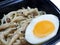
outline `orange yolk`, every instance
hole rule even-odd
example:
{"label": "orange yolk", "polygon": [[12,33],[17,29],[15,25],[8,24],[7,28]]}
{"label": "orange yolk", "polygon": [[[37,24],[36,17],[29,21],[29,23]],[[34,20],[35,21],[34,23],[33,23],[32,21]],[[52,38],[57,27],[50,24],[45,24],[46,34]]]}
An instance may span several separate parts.
{"label": "orange yolk", "polygon": [[49,21],[45,20],[43,21],[41,21],[36,24],[33,30],[33,33],[36,37],[43,38],[45,37],[54,31],[55,27],[53,23]]}

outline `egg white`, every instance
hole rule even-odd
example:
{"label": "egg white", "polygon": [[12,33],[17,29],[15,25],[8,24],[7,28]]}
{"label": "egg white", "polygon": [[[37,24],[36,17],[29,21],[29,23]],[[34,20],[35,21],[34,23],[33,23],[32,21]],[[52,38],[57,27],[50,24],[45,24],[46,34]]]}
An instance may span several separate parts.
{"label": "egg white", "polygon": [[[46,14],[44,15],[39,16],[35,18],[34,18],[28,26],[25,33],[25,38],[29,43],[34,44],[38,44],[46,41],[50,39],[56,35],[59,27],[59,20],[57,16],[50,14]],[[55,31],[54,29],[53,33],[50,34],[43,38],[39,38],[34,35],[33,33],[33,29],[36,23],[40,21],[44,21],[42,20],[47,20],[52,22],[54,24],[55,28]]]}

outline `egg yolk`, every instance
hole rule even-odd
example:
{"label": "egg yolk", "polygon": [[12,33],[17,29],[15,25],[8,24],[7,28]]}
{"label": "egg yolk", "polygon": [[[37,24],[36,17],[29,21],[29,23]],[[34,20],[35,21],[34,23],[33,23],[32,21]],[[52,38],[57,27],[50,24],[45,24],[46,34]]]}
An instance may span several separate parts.
{"label": "egg yolk", "polygon": [[43,21],[37,22],[37,24],[35,24],[35,26],[33,30],[33,33],[36,37],[43,38],[50,34],[54,31],[55,27],[53,23],[49,21],[45,20]]}

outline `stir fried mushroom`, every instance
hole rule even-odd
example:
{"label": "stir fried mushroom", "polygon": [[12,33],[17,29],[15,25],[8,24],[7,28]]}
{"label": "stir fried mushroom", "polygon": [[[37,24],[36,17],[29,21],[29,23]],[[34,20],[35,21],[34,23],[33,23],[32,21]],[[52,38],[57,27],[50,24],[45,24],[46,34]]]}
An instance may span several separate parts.
{"label": "stir fried mushroom", "polygon": [[11,18],[8,18],[6,20],[8,24],[11,20],[9,19]]}
{"label": "stir fried mushroom", "polygon": [[7,23],[0,26],[0,31],[5,30],[7,28],[12,27],[16,27],[18,25],[14,23]]}
{"label": "stir fried mushroom", "polygon": [[16,36],[15,34],[11,40],[8,45],[12,45],[13,43],[19,36],[17,33]]}
{"label": "stir fried mushroom", "polygon": [[4,38],[4,34],[1,34],[0,37],[1,42],[6,45],[7,43],[7,42]]}
{"label": "stir fried mushroom", "polygon": [[12,44],[15,45],[21,45],[21,41],[20,40],[16,40],[16,42]]}
{"label": "stir fried mushroom", "polygon": [[8,22],[7,24],[4,24],[0,26],[0,30],[3,30],[9,27],[9,26]]}
{"label": "stir fried mushroom", "polygon": [[18,22],[22,20],[26,19],[26,18],[22,16],[17,16],[19,17],[15,17],[12,21],[13,22]]}
{"label": "stir fried mushroom", "polygon": [[38,16],[46,14],[44,11],[38,11],[38,9],[37,8],[33,8],[27,7],[27,9],[23,8],[16,11],[13,11],[5,15],[4,16],[1,20],[0,31],[0,45],[30,45],[25,39],[25,32],[27,27],[30,23],[32,20],[33,19]]}
{"label": "stir fried mushroom", "polygon": [[12,31],[16,30],[16,28],[9,28],[7,29],[5,30],[7,31],[1,32],[5,35],[7,35]]}
{"label": "stir fried mushroom", "polygon": [[[24,23],[24,25],[15,32],[14,35],[9,43],[9,45],[11,45],[21,34],[20,30],[21,31],[24,31],[25,30],[27,25],[28,25],[28,23]],[[23,28],[23,26],[24,26],[24,27]]]}
{"label": "stir fried mushroom", "polygon": [[17,29],[15,28],[8,28],[10,29],[5,30],[7,31],[1,32],[0,38],[1,42],[4,42],[2,43],[7,44],[7,42],[4,37],[10,33],[8,32],[12,32],[10,31]]}

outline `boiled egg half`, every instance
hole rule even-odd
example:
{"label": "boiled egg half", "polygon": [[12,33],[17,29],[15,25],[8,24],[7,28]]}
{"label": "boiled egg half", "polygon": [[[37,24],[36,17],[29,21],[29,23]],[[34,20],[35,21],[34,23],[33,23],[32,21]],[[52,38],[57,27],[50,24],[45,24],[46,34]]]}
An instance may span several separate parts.
{"label": "boiled egg half", "polygon": [[34,44],[39,44],[46,41],[50,39],[56,35],[59,27],[59,20],[57,16],[50,14],[46,14],[44,15],[39,16],[35,18],[34,18],[28,26],[25,33],[25,38],[29,43]]}

